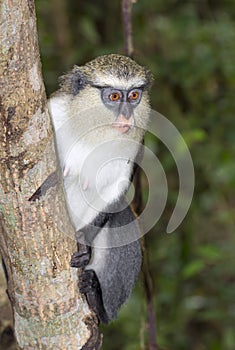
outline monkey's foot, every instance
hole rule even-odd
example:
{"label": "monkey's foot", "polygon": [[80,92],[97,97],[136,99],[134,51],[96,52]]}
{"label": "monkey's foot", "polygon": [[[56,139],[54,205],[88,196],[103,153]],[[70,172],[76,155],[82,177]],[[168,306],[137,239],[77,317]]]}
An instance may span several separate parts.
{"label": "monkey's foot", "polygon": [[81,251],[73,253],[71,258],[70,265],[72,267],[80,268],[84,268],[89,262],[90,258],[90,252],[88,251]]}

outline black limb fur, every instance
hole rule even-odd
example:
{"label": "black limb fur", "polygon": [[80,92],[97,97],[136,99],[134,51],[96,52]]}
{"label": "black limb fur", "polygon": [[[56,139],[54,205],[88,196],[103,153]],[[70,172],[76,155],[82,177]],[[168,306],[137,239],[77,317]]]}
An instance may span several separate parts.
{"label": "black limb fur", "polygon": [[7,270],[6,265],[2,257],[2,265],[6,280],[8,282],[9,279]]}
{"label": "black limb fur", "polygon": [[43,195],[45,195],[50,188],[56,186],[58,182],[59,179],[58,172],[56,171],[54,172],[48,176],[48,177],[43,183],[34,193],[34,194],[27,200],[32,201],[40,200]]}
{"label": "black limb fur", "polygon": [[103,305],[102,292],[99,281],[96,274],[93,270],[83,270],[79,277],[79,282],[78,286],[81,293],[85,294],[89,307],[93,310],[98,317],[99,321],[103,323],[108,324],[109,320]]}

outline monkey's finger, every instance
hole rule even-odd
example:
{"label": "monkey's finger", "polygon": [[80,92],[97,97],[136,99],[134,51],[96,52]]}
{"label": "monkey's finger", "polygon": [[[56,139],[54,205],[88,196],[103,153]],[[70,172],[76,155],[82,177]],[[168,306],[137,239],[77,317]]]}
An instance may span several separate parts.
{"label": "monkey's finger", "polygon": [[69,173],[69,169],[66,165],[63,170],[63,176],[66,177]]}
{"label": "monkey's finger", "polygon": [[83,191],[86,191],[88,187],[89,183],[87,179],[85,179],[83,183],[83,186],[82,187]]}

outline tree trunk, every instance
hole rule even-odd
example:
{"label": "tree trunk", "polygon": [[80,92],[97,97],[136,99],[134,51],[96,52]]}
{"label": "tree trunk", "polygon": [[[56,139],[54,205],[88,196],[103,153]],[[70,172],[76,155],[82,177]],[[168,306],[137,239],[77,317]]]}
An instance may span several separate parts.
{"label": "tree trunk", "polygon": [[[8,294],[12,305],[16,338],[20,349],[81,349],[84,344],[93,344],[98,342],[100,338],[97,329],[97,322],[95,316],[91,314],[85,301],[79,294],[77,284],[77,270],[70,267],[70,257],[76,246],[73,229],[68,218],[61,184],[52,183],[48,190],[35,201],[28,200],[50,174],[56,171],[57,163],[54,148],[53,134],[46,104],[46,98],[42,78],[36,28],[34,1],[2,0],[0,4],[0,159],[1,166],[0,171],[1,180],[0,189],[0,251],[6,265],[8,277]],[[99,345],[86,345],[83,349],[96,349]]]}

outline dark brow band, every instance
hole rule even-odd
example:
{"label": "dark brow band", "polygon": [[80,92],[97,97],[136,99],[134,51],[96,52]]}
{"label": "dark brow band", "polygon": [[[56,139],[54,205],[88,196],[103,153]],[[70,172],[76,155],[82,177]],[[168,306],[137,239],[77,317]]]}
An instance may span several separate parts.
{"label": "dark brow band", "polygon": [[90,86],[101,90],[106,88],[115,89],[119,90],[128,91],[132,90],[136,88],[137,89],[145,90],[148,85],[148,84],[135,85],[129,86],[131,87],[127,89],[123,89],[119,87],[116,88],[116,87],[109,85],[105,85],[93,84],[89,82],[87,82],[91,85]]}

